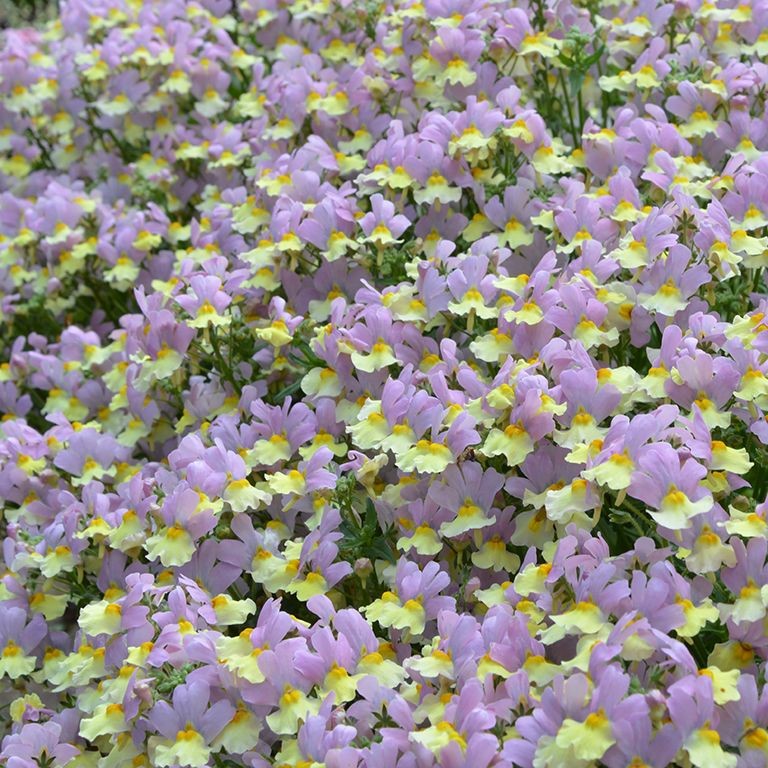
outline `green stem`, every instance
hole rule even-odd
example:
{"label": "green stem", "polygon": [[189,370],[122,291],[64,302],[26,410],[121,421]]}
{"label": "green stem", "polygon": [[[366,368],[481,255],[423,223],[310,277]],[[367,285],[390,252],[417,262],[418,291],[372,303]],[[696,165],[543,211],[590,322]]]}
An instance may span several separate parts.
{"label": "green stem", "polygon": [[40,150],[43,163],[45,168],[52,170],[56,167],[51,157],[49,150],[38,136],[34,132],[31,128],[27,128],[25,133],[35,144]]}
{"label": "green stem", "polygon": [[563,98],[571,134],[573,138],[575,147],[580,146],[580,135],[577,136],[577,133],[575,125],[567,87],[562,69],[558,69],[558,80],[562,88],[563,94]]}
{"label": "green stem", "polygon": [[219,372],[225,380],[231,384],[236,392],[240,389],[239,385],[234,376],[231,368],[226,363],[220,349],[219,341],[215,326],[211,326],[210,331],[210,337],[212,350],[219,367]]}

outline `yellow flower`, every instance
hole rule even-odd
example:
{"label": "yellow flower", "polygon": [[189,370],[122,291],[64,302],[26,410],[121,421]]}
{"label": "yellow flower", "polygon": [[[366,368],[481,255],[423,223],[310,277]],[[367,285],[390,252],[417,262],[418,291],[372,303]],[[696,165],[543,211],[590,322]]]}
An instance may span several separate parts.
{"label": "yellow flower", "polygon": [[635,467],[634,463],[626,451],[622,453],[615,453],[605,461],[581,472],[581,476],[587,480],[591,480],[607,487],[614,491],[620,491],[629,487]]}
{"label": "yellow flower", "polygon": [[478,551],[474,552],[471,557],[472,563],[478,567],[484,569],[491,569],[498,572],[503,570],[511,573],[516,571],[520,564],[520,560],[518,556],[507,549],[505,541],[500,536],[496,535],[484,542]]}
{"label": "yellow flower", "polygon": [[591,320],[583,316],[574,329],[573,333],[573,337],[581,342],[587,350],[600,345],[613,346],[618,343],[619,337],[619,332],[617,328],[613,327],[607,328],[598,326]]}
{"label": "yellow flower", "polygon": [[12,701],[9,707],[9,712],[14,723],[21,723],[29,707],[36,709],[43,709],[45,706],[38,695],[34,694],[27,694]]}
{"label": "yellow flower", "polygon": [[411,472],[416,471],[429,474],[438,474],[444,471],[455,459],[449,447],[441,443],[421,439],[412,447],[396,457],[396,466],[404,472]]}
{"label": "yellow flower", "polygon": [[150,741],[150,751],[154,747],[153,763],[161,768],[176,765],[186,766],[190,768],[202,768],[207,765],[210,757],[210,748],[205,742],[201,734],[194,730],[193,726],[189,725],[185,729],[178,732],[174,741],[164,740],[157,742]]}
{"label": "yellow flower", "polygon": [[539,594],[546,592],[546,580],[551,572],[552,566],[549,562],[538,565],[530,564],[516,576],[514,581],[515,591],[522,597],[527,597],[533,593]]}
{"label": "yellow flower", "polygon": [[113,98],[106,100],[100,100],[95,102],[95,106],[103,113],[109,116],[123,116],[135,108],[126,94],[120,93]]}
{"label": "yellow flower", "polygon": [[730,520],[722,524],[728,534],[741,536],[746,538],[757,537],[768,538],[768,524],[764,516],[753,512],[744,512],[731,505],[729,506]]}
{"label": "yellow flower", "polygon": [[550,37],[544,32],[538,32],[529,34],[525,36],[519,48],[518,53],[523,56],[534,54],[538,54],[545,58],[550,58],[556,56],[558,52],[555,39]]}
{"label": "yellow flower", "polygon": [[48,622],[61,617],[65,611],[70,597],[66,594],[57,595],[42,591],[38,591],[30,594],[30,611],[42,614]]}
{"label": "yellow flower", "polygon": [[195,543],[188,531],[175,524],[168,528],[162,529],[145,541],[144,548],[150,560],[155,560],[159,558],[161,563],[167,567],[183,565],[191,559],[195,551]]}
{"label": "yellow flower", "polygon": [[703,727],[696,730],[689,736],[684,745],[691,763],[696,768],[710,768],[714,766],[721,768],[736,768],[738,761],[737,755],[725,752],[721,747],[719,733],[709,727],[707,722]]}
{"label": "yellow flower", "polygon": [[250,639],[252,629],[248,628],[236,637],[222,637],[217,643],[217,652],[219,656],[219,662],[225,666],[238,676],[251,683],[256,684],[263,682],[266,678],[259,665],[259,660],[265,648],[253,646]]}
{"label": "yellow flower", "polygon": [[220,594],[212,598],[211,605],[214,610],[216,618],[216,624],[219,626],[236,625],[242,624],[246,621],[247,617],[255,612],[256,606],[254,602],[249,598],[242,600],[235,600],[224,594]]}
{"label": "yellow flower", "polygon": [[397,548],[404,552],[407,552],[414,548],[418,554],[432,556],[437,554],[443,549],[443,544],[436,531],[425,523],[418,526],[410,537],[403,536],[397,542]]}
{"label": "yellow flower", "polygon": [[25,655],[23,649],[12,640],[8,640],[5,646],[0,652],[0,679],[3,675],[7,675],[12,679],[16,679],[21,676],[31,673],[35,668],[36,661],[34,657]]}
{"label": "yellow flower", "polygon": [[765,619],[768,602],[768,587],[760,587],[750,578],[745,586],[740,589],[737,599],[731,604],[720,604],[720,613],[723,621],[730,619],[737,624],[745,622],[752,623]]}
{"label": "yellow flower", "polygon": [[758,401],[759,406],[761,400],[764,400],[768,394],[768,380],[762,370],[749,367],[741,379],[741,386],[739,390],[734,392],[734,396],[746,401]]}
{"label": "yellow flower", "polygon": [[267,466],[271,466],[280,461],[289,461],[292,455],[292,451],[289,442],[284,434],[275,434],[266,439],[260,439],[256,441],[252,449],[248,450],[247,459],[249,465],[261,464]]}
{"label": "yellow flower", "polygon": [[372,675],[378,680],[380,684],[392,689],[402,684],[406,677],[406,673],[403,667],[385,656],[383,652],[386,649],[380,645],[379,650],[363,655],[357,666],[357,672],[361,674]]}
{"label": "yellow flower", "polygon": [[740,677],[740,673],[737,669],[726,671],[721,670],[719,667],[711,665],[698,671],[699,675],[708,677],[712,682],[713,697],[716,704],[723,705],[729,702],[737,701],[742,697],[737,687]]}
{"label": "yellow flower", "polygon": [[519,309],[513,310],[504,310],[504,316],[506,320],[528,325],[536,325],[544,319],[544,313],[535,301],[530,300],[523,303]]}
{"label": "yellow flower", "polygon": [[510,540],[512,544],[519,546],[533,546],[540,548],[552,540],[554,533],[554,524],[547,517],[545,509],[535,509],[526,511],[516,516],[516,527]]}
{"label": "yellow flower", "polygon": [[544,502],[548,518],[560,525],[566,525],[585,512],[587,508],[586,498],[588,483],[584,478],[576,478],[570,483],[561,488],[547,491]]}
{"label": "yellow flower", "polygon": [[236,512],[245,512],[249,510],[256,510],[271,502],[272,496],[268,493],[260,488],[254,487],[246,478],[238,480],[232,480],[226,487],[222,494],[222,499],[226,501],[231,509]]}
{"label": "yellow flower", "polygon": [[196,102],[195,107],[196,111],[208,118],[212,118],[228,108],[228,104],[215,89],[209,88],[204,92],[203,97]]}
{"label": "yellow flower", "polygon": [[465,293],[463,297],[459,300],[453,300],[449,302],[448,309],[452,312],[459,315],[465,316],[473,312],[477,316],[481,318],[488,319],[497,316],[498,313],[495,307],[486,305],[486,301],[482,294],[477,288],[471,287]]}
{"label": "yellow flower", "polygon": [[675,603],[680,606],[683,612],[685,623],[676,629],[677,634],[682,637],[688,638],[696,636],[706,623],[717,621],[719,617],[718,611],[709,598],[705,598],[697,607],[689,599],[678,596],[675,600]]}
{"label": "yellow flower", "polygon": [[483,213],[476,213],[462,232],[462,236],[469,242],[473,242],[479,239],[493,230],[494,226]]}
{"label": "yellow flower", "polygon": [[523,224],[514,218],[510,218],[506,223],[502,232],[497,235],[497,239],[500,246],[506,246],[512,249],[518,248],[532,244],[534,239],[533,233],[528,231]]}
{"label": "yellow flower", "polygon": [[[538,173],[549,174],[563,174],[571,171],[571,164],[569,160],[559,154],[560,145],[553,140],[552,146],[541,146],[535,151],[531,160],[531,164]],[[572,248],[564,252],[571,252]]]}
{"label": "yellow flower", "polygon": [[604,91],[609,93],[615,91],[627,93],[631,91],[635,88],[636,77],[632,73],[627,70],[623,70],[616,75],[610,76],[603,76],[599,77],[598,82],[599,87]]}
{"label": "yellow flower", "polygon": [[380,339],[372,345],[370,352],[362,352],[354,351],[351,355],[351,360],[357,369],[369,373],[381,370],[393,364],[398,362],[391,346],[384,339]]}
{"label": "yellow flower", "polygon": [[223,749],[232,754],[238,754],[252,749],[258,742],[262,722],[242,704],[236,710],[231,720],[216,737],[211,744],[211,749],[215,751]]}
{"label": "yellow flower", "polygon": [[637,72],[633,73],[632,77],[638,88],[645,89],[655,88],[660,85],[660,81],[653,67],[649,65],[644,65]]}
{"label": "yellow flower", "polygon": [[129,510],[124,513],[120,524],[108,534],[108,538],[110,545],[116,549],[126,552],[134,547],[139,546],[143,543],[145,534],[144,526],[135,511]]}
{"label": "yellow flower", "polygon": [[324,696],[332,692],[335,694],[335,702],[342,704],[351,701],[357,697],[357,682],[366,675],[360,674],[350,675],[346,669],[334,662],[331,668],[326,675],[321,688],[321,692]]}
{"label": "yellow flower", "polygon": [[88,635],[95,636],[102,634],[115,635],[120,631],[122,623],[122,610],[120,604],[102,600],[81,608],[78,624]]}
{"label": "yellow flower", "polygon": [[468,86],[473,84],[477,78],[477,73],[473,71],[465,61],[458,57],[454,57],[448,63],[437,75],[437,81],[442,85],[448,84]]}
{"label": "yellow flower", "polygon": [[467,743],[464,737],[458,732],[452,724],[446,721],[441,721],[435,725],[419,731],[412,731],[409,735],[409,739],[424,746],[433,752],[433,754],[438,755],[444,747],[453,742],[459,745],[462,751],[466,750]]}
{"label": "yellow flower", "polygon": [[297,469],[293,469],[288,472],[279,472],[272,474],[265,474],[265,478],[271,491],[275,493],[302,495],[306,487],[306,480],[303,474]]}
{"label": "yellow flower", "polygon": [[685,558],[686,565],[695,573],[707,573],[718,571],[724,564],[731,568],[736,562],[736,557],[732,546],[722,541],[720,537],[706,523],[702,528],[700,533],[695,539],[693,549]]}
{"label": "yellow flower", "polygon": [[425,678],[434,678],[442,676],[452,680],[454,677],[453,662],[449,653],[437,648],[433,648],[429,654],[413,659],[408,662],[408,667],[416,671]]}
{"label": "yellow flower", "polygon": [[419,203],[433,205],[436,201],[443,204],[447,204],[459,201],[462,196],[462,192],[461,188],[453,186],[446,181],[446,180],[439,172],[434,171],[427,180],[425,189],[414,191],[414,199]]}
{"label": "yellow flower", "polygon": [[170,93],[174,93],[182,95],[189,93],[191,86],[191,82],[187,74],[182,70],[178,69],[171,72],[167,79],[160,86],[160,91]]}
{"label": "yellow flower", "polygon": [[559,666],[547,661],[544,656],[527,652],[523,668],[527,674],[530,681],[540,687],[548,686],[554,678],[561,670]]}
{"label": "yellow flower", "polygon": [[687,301],[682,296],[680,290],[671,277],[659,288],[655,294],[651,295],[644,294],[639,297],[640,304],[646,309],[653,312],[657,312],[668,317],[672,317],[687,306]]}
{"label": "yellow flower", "polygon": [[634,222],[641,218],[642,214],[630,201],[623,200],[618,203],[611,216],[614,221],[625,222]]}
{"label": "yellow flower", "polygon": [[698,107],[691,114],[684,123],[677,127],[681,135],[686,138],[703,137],[708,134],[716,131],[718,123],[702,108]]}
{"label": "yellow flower", "polygon": [[422,603],[419,598],[407,600],[403,605],[399,598],[394,592],[385,592],[381,597],[362,609],[369,621],[377,621],[384,627],[393,627],[397,629],[408,629],[414,634],[421,634],[425,628],[426,616]]}
{"label": "yellow flower", "polygon": [[293,335],[288,330],[287,326],[284,321],[278,319],[273,321],[270,325],[262,328],[258,328],[254,330],[254,335],[259,338],[267,342],[276,348],[281,347],[291,342]]}
{"label": "yellow flower", "polygon": [[731,640],[715,645],[708,659],[710,665],[715,665],[724,671],[735,669],[744,671],[755,663],[755,652],[752,646],[742,641],[737,641]]}
{"label": "yellow flower", "polygon": [[708,495],[695,502],[691,501],[687,495],[674,486],[670,486],[662,501],[658,510],[648,508],[648,512],[657,523],[673,530],[681,530],[690,527],[692,517],[709,511],[712,507],[713,502],[712,497]]}
{"label": "yellow flower", "polygon": [[324,594],[328,591],[328,585],[326,580],[322,574],[310,571],[302,577],[294,580],[286,587],[287,591],[294,593],[300,601],[305,602],[315,595]]}
{"label": "yellow flower", "polygon": [[192,319],[187,321],[188,325],[195,328],[205,328],[210,325],[216,327],[229,325],[230,321],[229,315],[220,315],[214,306],[206,300],[196,311],[195,315]]}
{"label": "yellow flower", "polygon": [[32,559],[38,566],[43,576],[47,578],[52,578],[62,572],[74,571],[77,561],[69,546],[65,545],[59,545],[53,548],[48,548],[45,554],[41,555],[35,552],[30,555]]}
{"label": "yellow flower", "polygon": [[577,603],[570,609],[564,613],[552,617],[553,625],[540,633],[541,642],[548,644],[556,642],[569,634],[577,633],[587,635],[593,635],[603,630],[606,624],[606,619],[601,610],[596,604],[590,601],[582,601]]}
{"label": "yellow flower", "polygon": [[502,430],[494,428],[489,432],[481,450],[487,457],[498,456],[505,456],[508,466],[515,467],[523,462],[526,456],[533,451],[534,446],[530,436],[521,424],[511,424]]}
{"label": "yellow flower", "polygon": [[305,721],[310,716],[318,713],[320,702],[316,699],[310,699],[301,691],[286,684],[279,701],[279,710],[269,715],[266,719],[269,726],[277,735],[290,735],[298,733],[299,721]]}
{"label": "yellow flower", "polygon": [[505,582],[501,584],[495,584],[487,589],[478,589],[473,593],[473,597],[488,608],[498,605],[505,604],[507,601],[505,594],[506,589],[511,585],[511,582]]}
{"label": "yellow flower", "polygon": [[451,521],[442,523],[439,530],[440,535],[444,537],[452,538],[472,530],[480,529],[494,523],[496,519],[495,516],[487,517],[485,511],[476,505],[471,498],[466,498],[459,509],[455,518]]}
{"label": "yellow flower", "polygon": [[79,735],[90,741],[100,736],[128,732],[130,727],[125,718],[123,707],[120,703],[110,703],[97,706],[92,716],[81,721],[79,731]]}
{"label": "yellow flower", "polygon": [[582,723],[569,718],[565,719],[559,729],[555,741],[557,746],[562,749],[572,749],[577,758],[581,760],[599,760],[616,741],[613,736],[610,722],[604,710],[600,709],[596,712],[590,713]]}
{"label": "yellow flower", "polygon": [[630,234],[621,240],[618,248],[610,252],[610,257],[616,261],[623,267],[627,269],[636,269],[646,266],[649,261],[649,254],[646,245],[645,239],[637,240]]}
{"label": "yellow flower", "polygon": [[512,125],[503,129],[503,133],[513,139],[519,139],[528,144],[532,144],[534,140],[534,136],[524,118],[521,118],[514,121]]}

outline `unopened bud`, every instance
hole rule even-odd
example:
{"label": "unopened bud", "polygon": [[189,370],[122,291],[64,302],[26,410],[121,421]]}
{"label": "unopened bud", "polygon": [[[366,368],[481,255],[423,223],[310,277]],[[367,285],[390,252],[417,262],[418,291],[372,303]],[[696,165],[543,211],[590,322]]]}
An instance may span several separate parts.
{"label": "unopened bud", "polygon": [[369,558],[363,557],[356,560],[354,564],[354,573],[360,578],[363,585],[365,585],[367,578],[373,571],[373,566]]}

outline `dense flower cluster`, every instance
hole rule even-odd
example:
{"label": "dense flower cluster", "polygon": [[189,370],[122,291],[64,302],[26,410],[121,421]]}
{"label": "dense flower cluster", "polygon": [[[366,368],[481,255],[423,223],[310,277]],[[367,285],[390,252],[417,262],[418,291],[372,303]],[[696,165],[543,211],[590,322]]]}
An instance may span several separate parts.
{"label": "dense flower cluster", "polygon": [[55,23],[5,32],[0,57],[0,724],[0,766],[292,768],[664,768],[758,768],[768,763],[768,302],[763,275],[768,263],[768,0],[694,0],[68,0]]}

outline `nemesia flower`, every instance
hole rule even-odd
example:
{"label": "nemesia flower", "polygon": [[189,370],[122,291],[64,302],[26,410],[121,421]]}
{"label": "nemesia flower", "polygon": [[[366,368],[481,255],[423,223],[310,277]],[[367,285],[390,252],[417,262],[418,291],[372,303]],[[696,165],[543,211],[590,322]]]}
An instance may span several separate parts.
{"label": "nemesia flower", "polygon": [[201,501],[198,493],[191,489],[180,486],[176,493],[168,499],[162,508],[161,513],[165,526],[158,529],[157,533],[147,539],[144,546],[150,559],[159,559],[165,566],[182,565],[189,561],[195,549],[195,540],[212,529],[215,524],[215,517],[210,509],[199,509]]}
{"label": "nemesia flower", "polygon": [[0,640],[3,649],[0,653],[0,670],[12,680],[30,672],[35,668],[35,658],[31,654],[44,638],[47,632],[45,623],[40,615],[35,616],[28,624],[25,611],[19,608],[9,608],[0,619]]}
{"label": "nemesia flower", "polygon": [[168,766],[177,764],[184,766],[204,766],[208,761],[211,750],[209,744],[223,729],[235,711],[227,700],[220,700],[213,705],[209,705],[209,688],[205,683],[197,681],[175,687],[171,705],[164,701],[158,702],[150,712],[149,717],[161,735],[154,744],[154,760],[157,765]]}
{"label": "nemesia flower", "polygon": [[765,766],[768,747],[765,677],[768,559],[768,170],[765,104],[766,11],[762,3],[650,3],[646,0],[532,5],[512,0],[443,0],[382,4],[263,0],[63,1],[29,27],[3,26],[0,59],[0,673],[0,765],[401,768]]}
{"label": "nemesia flower", "polygon": [[360,225],[368,241],[378,246],[384,246],[398,242],[397,238],[410,226],[410,222],[403,214],[395,214],[395,209],[392,203],[383,199],[381,195],[376,194],[371,199],[371,211],[360,220]]}
{"label": "nemesia flower", "polygon": [[441,535],[452,538],[471,530],[476,530],[494,522],[496,517],[488,516],[496,495],[503,485],[503,478],[492,469],[483,474],[479,465],[467,462],[460,473],[454,466],[447,469],[444,476],[444,481],[440,486],[432,485],[429,490],[430,498],[456,516],[454,520],[441,525],[439,531]]}
{"label": "nemesia flower", "polygon": [[681,463],[677,452],[669,445],[662,443],[649,447],[640,459],[638,470],[632,477],[628,493],[640,499],[653,508],[648,512],[660,525],[675,530],[689,527],[693,516],[709,511],[713,503],[712,496],[697,489],[697,481],[705,475],[706,469],[692,458]]}
{"label": "nemesia flower", "polygon": [[178,296],[175,300],[194,318],[189,323],[191,327],[203,328],[209,324],[216,326],[227,324],[227,316],[222,313],[232,300],[226,294],[220,290],[221,282],[216,276],[195,276],[190,282],[192,293]]}
{"label": "nemesia flower", "polygon": [[3,742],[3,749],[0,756],[10,764],[16,765],[22,768],[28,768],[39,765],[42,759],[50,760],[52,765],[58,768],[65,765],[79,754],[79,750],[72,745],[61,741],[62,733],[62,727],[51,720],[43,724],[33,723],[25,724],[18,733],[8,735]]}
{"label": "nemesia flower", "polygon": [[371,604],[365,612],[369,619],[377,621],[385,626],[392,626],[398,629],[407,629],[414,634],[421,634],[424,630],[428,619],[435,618],[440,609],[452,605],[453,598],[438,595],[449,582],[436,563],[430,562],[422,572],[415,563],[410,563],[401,558],[398,562],[396,581],[397,591],[388,591],[378,600]]}

